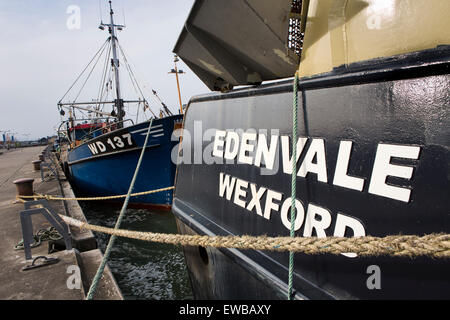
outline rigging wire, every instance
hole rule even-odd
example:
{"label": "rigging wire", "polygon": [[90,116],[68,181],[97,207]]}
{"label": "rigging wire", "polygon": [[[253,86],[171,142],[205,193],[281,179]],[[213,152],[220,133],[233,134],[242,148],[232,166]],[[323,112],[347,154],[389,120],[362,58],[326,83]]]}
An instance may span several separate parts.
{"label": "rigging wire", "polygon": [[[99,90],[97,98],[97,102],[94,107],[94,110],[98,110],[103,109],[100,104],[104,85],[106,78],[107,70],[108,72],[109,59],[111,51],[111,41],[109,41],[108,47],[107,47],[105,56],[105,60],[103,68],[101,81],[100,83]],[[98,129],[98,128],[94,127],[90,127],[89,132],[89,134]],[[110,36],[108,39],[111,40]],[[96,114],[95,112],[95,116],[96,118]]]}
{"label": "rigging wire", "polygon": [[99,53],[100,52],[103,50],[109,40],[110,39],[107,39],[100,48],[95,54],[93,58],[92,58],[88,64],[78,76],[76,79],[65,93],[61,99],[59,100],[60,102],[64,99],[67,94],[73,87],[79,79],[81,77],[92,62]]}
{"label": "rigging wire", "polygon": [[[130,71],[131,69],[131,63],[127,60],[129,60],[125,54],[125,53],[119,43],[119,47],[122,52],[122,54],[124,57],[124,61],[128,64],[130,65]],[[159,102],[162,104],[164,108],[169,108],[158,98]],[[149,89],[144,85],[143,89],[148,89],[146,90],[150,93]],[[135,77],[134,72],[132,72],[133,74],[133,76],[136,80],[136,75]],[[153,93],[152,97],[155,99],[154,93]],[[172,114],[172,112],[168,109],[170,113],[168,115]],[[156,91],[152,89],[152,92],[155,92],[157,92]],[[143,96],[142,90],[141,93]],[[137,80],[136,81],[137,83]]]}
{"label": "rigging wire", "polygon": [[[100,54],[98,51],[97,53],[88,65],[89,66],[95,58],[96,57],[98,58],[97,59],[94,64],[83,84],[73,102],[75,102],[79,96],[97,65],[106,49],[107,48],[106,52],[109,52],[111,44],[110,41],[109,43],[110,38],[108,38],[103,45],[100,50]],[[77,111],[81,113],[83,118],[92,118],[92,116],[90,115],[86,115],[81,109],[77,109]],[[73,113],[74,118],[76,118],[76,113],[74,108]],[[89,128],[89,133],[93,131],[94,128]],[[93,108],[95,109],[91,112],[94,112],[100,108]],[[85,71],[87,68],[86,66]]]}
{"label": "rigging wire", "polygon": [[167,106],[160,98],[157,93],[154,89],[152,89],[153,95],[157,98],[164,108],[166,114],[167,114],[170,116],[174,114],[169,110]]}
{"label": "rigging wire", "polygon": [[[134,87],[134,83],[136,85],[144,101],[144,107],[146,101],[145,97],[133,72],[127,58],[123,49],[119,42],[118,41],[119,52],[122,54],[124,62],[125,62],[126,69],[128,70],[131,81]],[[147,103],[147,106],[150,112],[156,117],[157,117],[153,111],[151,110],[149,105]]]}
{"label": "rigging wire", "polygon": [[142,91],[137,82],[133,72],[130,67],[124,52],[122,47],[118,41],[118,45],[120,52],[121,52],[124,59],[125,64],[127,69],[129,72],[131,80],[135,82],[137,87],[138,88],[141,95],[144,99],[144,95]]}
{"label": "rigging wire", "polygon": [[[138,90],[136,86],[137,86],[137,83],[135,79],[133,79],[131,72],[131,71],[128,64],[126,62],[125,65],[125,66],[128,72],[131,82],[132,85],[134,89],[136,94],[139,95],[139,94]],[[142,98],[145,99],[145,98],[143,95]],[[125,57],[124,60],[125,61]],[[142,95],[142,91],[141,94]]]}
{"label": "rigging wire", "polygon": [[79,96],[84,87],[89,79],[97,64],[100,59],[102,54],[103,54],[103,50],[107,47],[105,45],[97,60],[93,66],[87,77],[79,91],[73,102],[75,102]]}
{"label": "rigging wire", "polygon": [[105,89],[107,75],[109,68],[108,69],[109,63],[109,61],[111,53],[111,43],[110,41],[109,46],[107,52],[107,53],[105,56],[104,71],[101,73],[103,74],[102,79],[100,83],[99,92],[97,97],[98,105],[98,110],[100,110],[100,102],[102,102],[103,93]]}

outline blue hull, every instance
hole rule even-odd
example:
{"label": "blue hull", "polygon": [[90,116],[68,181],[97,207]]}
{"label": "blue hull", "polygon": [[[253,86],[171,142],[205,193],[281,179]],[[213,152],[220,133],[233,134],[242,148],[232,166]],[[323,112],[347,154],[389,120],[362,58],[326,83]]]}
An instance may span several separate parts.
{"label": "blue hull", "polygon": [[[92,139],[68,152],[68,163],[72,182],[79,193],[88,196],[105,196],[127,194],[146,136],[149,122],[145,122],[130,127],[119,129]],[[176,167],[171,158],[171,154],[178,141],[171,141],[171,136],[176,122],[181,122],[182,114],[154,120],[142,163],[134,186],[133,193],[151,190],[173,186]],[[130,198],[130,203],[148,206],[161,206],[161,208],[171,208],[173,190],[148,195]]]}

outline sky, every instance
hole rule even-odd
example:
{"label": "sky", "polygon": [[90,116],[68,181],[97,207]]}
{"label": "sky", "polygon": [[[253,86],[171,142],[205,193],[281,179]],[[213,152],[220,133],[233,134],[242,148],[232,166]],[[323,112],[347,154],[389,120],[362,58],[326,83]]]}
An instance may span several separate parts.
{"label": "sky", "polygon": [[[16,140],[30,140],[55,134],[61,120],[57,107],[57,103],[108,37],[107,30],[102,31],[98,28],[101,18],[104,23],[109,22],[108,0],[0,0],[0,71],[0,131],[16,132]],[[119,41],[127,56],[137,79],[155,113],[159,110],[158,102],[152,96],[151,89],[156,90],[160,98],[174,113],[178,113],[179,105],[175,74],[167,74],[174,66],[172,51],[195,0],[113,0],[116,24],[125,24],[126,28],[118,34]],[[181,98],[184,105],[193,96],[206,93],[210,91],[189,68],[180,60],[176,66],[187,73],[180,75]],[[77,101],[89,101],[97,97],[102,64],[101,60]],[[124,98],[134,99],[136,97],[123,64],[121,64],[121,80],[123,84]],[[73,98],[78,91],[71,91],[68,97]],[[129,115],[136,114],[135,110],[130,110]]]}

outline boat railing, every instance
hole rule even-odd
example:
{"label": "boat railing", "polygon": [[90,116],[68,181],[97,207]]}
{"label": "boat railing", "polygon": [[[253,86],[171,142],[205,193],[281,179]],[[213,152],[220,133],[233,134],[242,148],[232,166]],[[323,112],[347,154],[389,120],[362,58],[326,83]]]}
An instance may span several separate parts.
{"label": "boat railing", "polygon": [[[65,124],[73,122],[88,121],[92,120],[90,119],[74,119],[70,120],[71,119],[62,121],[61,122],[58,128],[57,133],[58,137],[63,136],[63,133],[66,131],[61,128],[64,124]],[[97,120],[105,120],[110,118],[97,118]],[[66,136],[69,137],[71,136],[67,133]]]}
{"label": "boat railing", "polygon": [[[95,130],[91,131],[83,136],[80,140],[83,142],[92,138],[95,137],[94,133],[98,132],[96,131],[101,131],[102,133],[103,134],[108,132],[113,131],[118,127],[117,125],[121,123],[123,124],[130,120],[132,126],[134,123],[132,119],[126,119],[121,121],[116,122],[112,122],[105,126],[103,126]],[[121,127],[125,127],[125,124],[124,126]]]}

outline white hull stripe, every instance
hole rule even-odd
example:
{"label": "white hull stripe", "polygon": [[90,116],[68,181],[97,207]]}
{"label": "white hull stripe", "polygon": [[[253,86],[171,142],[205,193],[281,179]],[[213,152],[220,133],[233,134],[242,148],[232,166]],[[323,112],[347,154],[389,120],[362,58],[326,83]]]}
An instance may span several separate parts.
{"label": "white hull stripe", "polygon": [[[130,133],[136,133],[148,130],[148,126],[147,128],[145,128],[133,131]],[[157,125],[151,127],[153,128],[151,130],[162,127],[162,124]],[[162,130],[161,128],[160,130]],[[151,132],[153,132],[152,130]]]}
{"label": "white hull stripe", "polygon": [[[159,133],[161,134],[153,134],[149,136],[151,137],[157,137],[164,136],[164,133]],[[145,136],[146,134],[147,133],[142,133],[139,135]]]}
{"label": "white hull stripe", "polygon": [[[150,134],[154,134],[159,132],[163,132],[163,129],[157,129],[159,130],[150,131]],[[144,136],[147,135],[147,132],[142,132],[144,133],[141,133],[139,134]]]}

